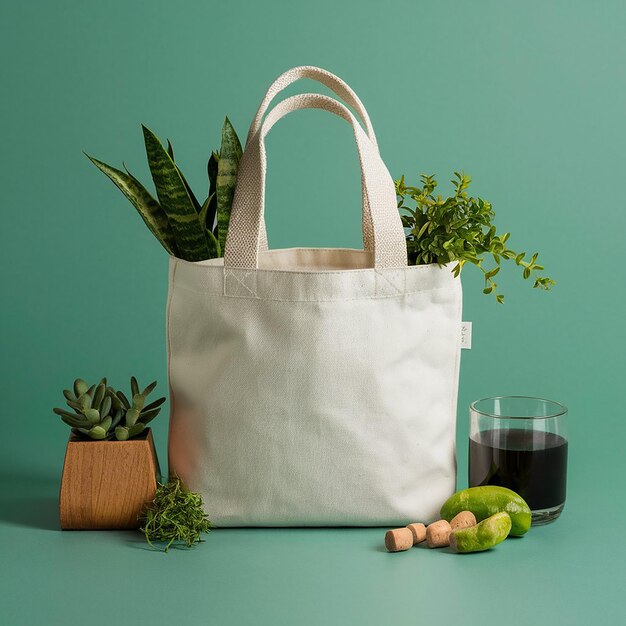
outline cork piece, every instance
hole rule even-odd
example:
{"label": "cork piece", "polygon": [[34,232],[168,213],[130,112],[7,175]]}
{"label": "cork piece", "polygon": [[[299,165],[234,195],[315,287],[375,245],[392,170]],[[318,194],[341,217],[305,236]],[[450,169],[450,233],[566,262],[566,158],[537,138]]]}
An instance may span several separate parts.
{"label": "cork piece", "polygon": [[445,520],[439,520],[429,525],[426,529],[426,539],[428,547],[432,548],[441,547],[449,546],[449,537],[451,530],[450,523]]}
{"label": "cork piece", "polygon": [[474,515],[471,511],[460,511],[450,522],[450,526],[452,530],[471,527],[476,525],[477,521]]}
{"label": "cork piece", "polygon": [[422,542],[426,539],[426,526],[421,523],[413,523],[406,526],[411,532],[413,536],[413,546]]}
{"label": "cork piece", "polygon": [[406,551],[413,546],[413,534],[409,528],[399,528],[397,529],[387,531],[385,538],[385,543],[386,549],[390,552]]}

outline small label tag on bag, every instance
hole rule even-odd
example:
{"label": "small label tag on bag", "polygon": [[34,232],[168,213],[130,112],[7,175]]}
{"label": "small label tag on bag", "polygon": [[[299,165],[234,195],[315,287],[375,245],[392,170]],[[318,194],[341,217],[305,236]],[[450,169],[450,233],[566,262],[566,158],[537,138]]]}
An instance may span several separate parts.
{"label": "small label tag on bag", "polygon": [[472,343],[472,322],[463,321],[461,327],[461,349],[471,349]]}

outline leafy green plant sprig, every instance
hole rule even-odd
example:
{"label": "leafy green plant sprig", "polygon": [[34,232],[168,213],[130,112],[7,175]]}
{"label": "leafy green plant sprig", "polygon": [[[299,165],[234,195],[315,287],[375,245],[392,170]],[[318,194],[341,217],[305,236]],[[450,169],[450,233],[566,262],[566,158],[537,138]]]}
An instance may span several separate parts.
{"label": "leafy green plant sprig", "polygon": [[[421,186],[406,186],[404,176],[395,181],[398,205],[405,229],[409,264],[416,265],[436,263],[441,264],[458,261],[452,272],[458,276],[463,266],[468,262],[480,268],[484,275],[484,294],[494,294],[498,303],[504,303],[504,295],[497,292],[497,283],[493,280],[500,270],[501,259],[511,260],[521,268],[523,279],[534,278],[533,287],[548,290],[554,285],[554,281],[540,273],[545,268],[537,263],[538,253],[533,254],[527,261],[525,253],[518,253],[508,247],[507,242],[511,233],[498,234],[493,223],[495,214],[490,203],[480,198],[474,198],[466,192],[472,178],[463,173],[455,172],[452,181],[454,193],[448,198],[433,194],[438,184],[434,176],[421,174]],[[484,263],[488,255],[494,260],[494,267],[487,268]],[[407,205],[407,199],[413,200],[414,206]]]}
{"label": "leafy green plant sprig", "polygon": [[154,500],[146,509],[141,517],[142,525],[140,531],[144,533],[146,540],[151,546],[156,548],[155,544],[165,544],[164,550],[166,553],[173,544],[179,544],[190,548],[195,544],[203,541],[201,535],[211,530],[212,525],[203,509],[202,495],[188,490],[177,476],[172,476],[166,484],[158,484]]}
{"label": "leafy green plant sprig", "polygon": [[63,391],[68,406],[72,411],[54,407],[53,412],[61,417],[62,421],[69,425],[75,435],[83,439],[124,441],[139,436],[150,422],[158,415],[166,398],[162,397],[146,405],[146,398],[156,386],[156,380],[141,391],[135,377],[131,377],[131,401],[123,392],[118,391],[107,385],[107,379],[103,378],[99,383],[90,386],[82,379],[75,380],[72,388]]}
{"label": "leafy green plant sprig", "polygon": [[222,129],[220,152],[213,151],[207,165],[209,184],[208,194],[204,202],[200,203],[175,160],[173,147],[169,139],[166,148],[151,130],[142,125],[147,158],[158,200],[126,169],[121,171],[91,156],[86,155],[97,168],[110,178],[136,209],[149,229],[170,255],[189,261],[198,261],[222,256],[231,212],[237,173],[242,152],[240,141],[230,121],[226,117]]}

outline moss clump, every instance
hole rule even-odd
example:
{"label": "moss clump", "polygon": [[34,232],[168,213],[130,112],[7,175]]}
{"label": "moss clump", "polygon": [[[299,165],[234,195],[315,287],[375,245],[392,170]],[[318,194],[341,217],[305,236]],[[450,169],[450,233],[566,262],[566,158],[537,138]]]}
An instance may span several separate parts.
{"label": "moss clump", "polygon": [[146,540],[151,546],[156,548],[156,544],[165,544],[164,551],[168,551],[172,544],[180,544],[189,548],[202,541],[201,535],[210,531],[212,525],[203,509],[203,504],[201,495],[188,490],[177,476],[173,476],[167,483],[158,485],[154,500],[142,516],[142,526],[139,530],[144,533]]}

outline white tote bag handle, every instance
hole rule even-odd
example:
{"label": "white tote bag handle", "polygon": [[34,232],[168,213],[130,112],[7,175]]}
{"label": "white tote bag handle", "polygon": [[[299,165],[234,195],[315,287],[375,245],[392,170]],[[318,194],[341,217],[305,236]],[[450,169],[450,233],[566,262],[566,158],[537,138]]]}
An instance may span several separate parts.
{"label": "white tote bag handle", "polygon": [[282,91],[292,84],[302,79],[309,79],[314,80],[324,85],[354,109],[363,123],[369,138],[378,151],[377,139],[368,114],[363,104],[355,92],[339,77],[324,69],[312,66],[300,66],[291,69],[280,75],[270,86],[256,113],[249,130],[246,145],[250,142],[251,138],[257,133],[261,125],[263,117],[267,111],[272,100]]}
{"label": "white tote bag handle", "polygon": [[406,267],[407,259],[405,235],[397,208],[394,183],[375,146],[365,133],[352,113],[342,104],[330,97],[318,94],[301,94],[282,101],[269,113],[254,136],[248,142],[240,162],[228,234],[225,248],[224,265],[226,269],[258,269],[262,227],[264,217],[266,165],[265,136],[275,123],[290,112],[301,109],[314,108],[328,111],[346,120],[353,128],[360,162],[363,193],[364,226],[366,214],[370,217],[372,231],[371,236],[374,267],[378,269]]}
{"label": "white tote bag handle", "polygon": [[[280,75],[270,86],[256,113],[249,130],[246,145],[258,131],[265,115],[272,101],[276,96],[290,85],[302,79],[314,80],[325,86],[342,99],[355,110],[365,127],[368,136],[378,151],[378,146],[374,130],[368,114],[363,104],[355,92],[339,77],[324,69],[312,66],[300,66],[291,69]],[[373,245],[371,238],[371,221],[368,214],[364,214],[363,231],[363,242],[365,250],[372,251]],[[260,250],[268,250],[268,245],[266,226],[262,221],[260,236]],[[366,204],[365,197],[362,204]]]}

